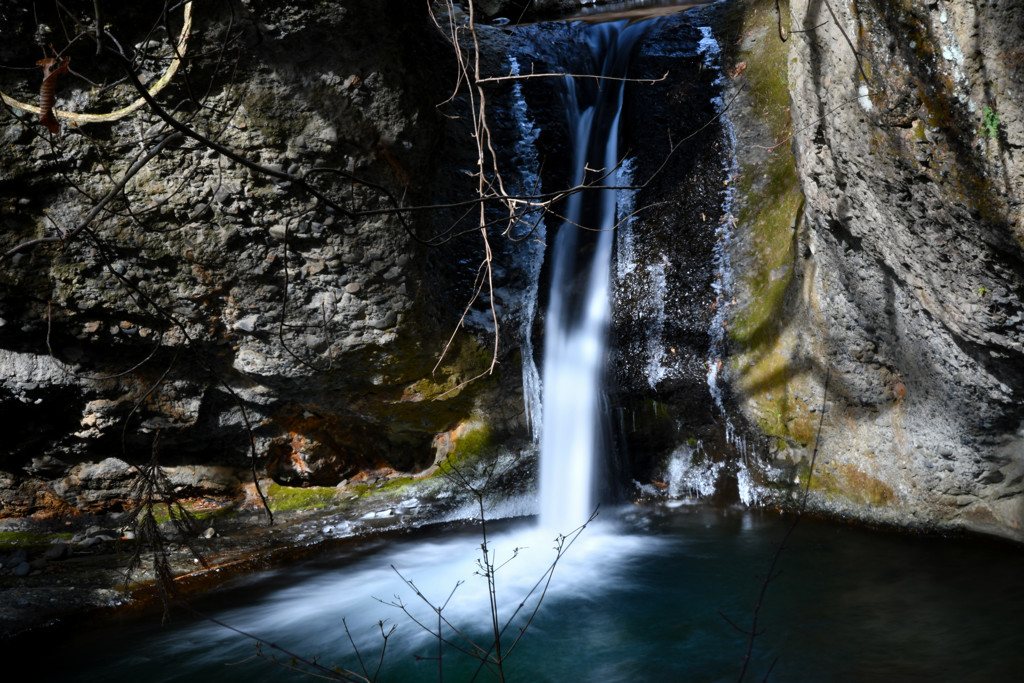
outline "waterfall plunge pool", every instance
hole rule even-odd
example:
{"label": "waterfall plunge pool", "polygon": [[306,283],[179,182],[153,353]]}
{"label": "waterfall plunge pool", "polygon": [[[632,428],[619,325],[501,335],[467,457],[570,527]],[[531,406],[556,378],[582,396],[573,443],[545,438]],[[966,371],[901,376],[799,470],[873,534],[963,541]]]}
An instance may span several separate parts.
{"label": "waterfall plunge pool", "polygon": [[[278,656],[279,664],[263,660],[246,632],[325,665],[361,670],[345,632],[346,624],[370,672],[375,671],[381,645],[379,622],[398,627],[389,640],[379,681],[406,681],[471,679],[478,666],[474,659],[446,646],[439,667],[437,643],[400,609],[384,603],[401,601],[423,623],[433,627],[438,620],[394,570],[414,583],[468,638],[489,644],[490,596],[478,569],[481,536],[478,530],[433,528],[402,537],[361,541],[345,554],[235,582],[195,601],[193,607],[224,625],[180,613],[166,626],[154,615],[51,629],[0,644],[9,660],[31,663],[34,679],[68,681],[285,681],[309,679],[290,669],[290,657],[263,646],[264,656]],[[1018,678],[1024,659],[1024,549],[982,540],[936,539],[897,535],[804,519],[785,550],[760,612],[748,678],[787,681],[1009,680]],[[505,662],[507,678],[518,681],[736,681],[747,649],[747,636],[731,624],[749,629],[762,580],[792,520],[742,507],[653,506],[608,507],[562,557],[534,620],[517,619],[502,638],[506,648],[523,626],[526,634]],[[505,619],[550,567],[554,533],[521,521],[491,524],[490,547],[496,552],[498,613]],[[578,183],[585,167],[611,169],[619,160],[617,134],[622,90],[607,102],[588,101],[570,113],[577,144],[595,148],[576,156]],[[579,349],[606,335],[608,255],[604,253],[585,279],[600,296],[582,295],[572,308],[594,312],[591,326],[575,324],[588,316],[570,314],[564,338],[583,337]],[[623,42],[622,53],[630,52],[640,29],[625,25],[593,29],[591,48]],[[583,220],[583,208],[570,210],[572,220],[609,235],[616,219],[612,193],[606,190],[602,220]],[[546,406],[579,404],[580,382],[572,375],[563,383],[568,400],[546,397]],[[578,467],[541,490],[556,502],[568,497],[560,483],[578,480]],[[545,424],[592,425],[596,417],[568,418],[562,413],[544,416]],[[598,104],[615,107],[603,120],[594,111]],[[587,390],[587,404],[599,405],[596,388]],[[550,368],[544,373],[547,384],[558,385]],[[574,87],[565,98],[580,105]],[[595,60],[595,65],[615,66],[616,60]],[[588,441],[570,433],[567,444]],[[567,359],[587,356],[570,348]]]}
{"label": "waterfall plunge pool", "polygon": [[[781,557],[778,578],[769,586],[761,613],[749,680],[761,680],[775,661],[770,680],[787,681],[1013,680],[1024,664],[1024,549],[983,539],[915,538],[803,518]],[[635,506],[605,510],[558,562],[548,595],[505,666],[510,681],[736,681],[747,640],[718,613],[747,629],[767,567],[792,519],[742,508]],[[344,555],[241,580],[194,601],[195,607],[209,616],[326,664],[359,669],[341,624],[344,617],[372,673],[380,650],[379,619],[398,627],[388,644],[380,681],[436,680],[438,676],[436,657],[438,645],[398,609],[376,601],[400,599],[429,617],[390,565],[412,580],[432,601],[443,602],[462,580],[444,614],[475,638],[486,639],[490,617],[485,581],[475,573],[480,543],[479,529],[432,529],[403,538],[366,543]],[[253,641],[214,623],[178,613],[163,627],[157,614],[48,630],[3,645],[20,661],[36,661],[37,679],[69,681],[305,681],[306,677],[259,658]],[[497,572],[498,609],[506,615],[553,560],[552,535],[522,521],[488,524],[499,563],[517,546],[526,548]],[[446,680],[470,680],[477,662],[446,647],[442,661]]]}

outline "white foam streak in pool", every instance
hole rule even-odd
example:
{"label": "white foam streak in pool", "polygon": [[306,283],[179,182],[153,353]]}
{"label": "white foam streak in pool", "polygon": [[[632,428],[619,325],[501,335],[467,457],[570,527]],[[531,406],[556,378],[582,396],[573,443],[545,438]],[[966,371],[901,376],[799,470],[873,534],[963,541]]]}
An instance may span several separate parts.
{"label": "white foam streak in pool", "polygon": [[[381,645],[379,621],[399,626],[395,635],[388,643],[389,654],[419,652],[430,657],[437,641],[398,608],[384,603],[403,603],[418,621],[436,629],[437,616],[396,573],[392,565],[436,606],[448,602],[442,613],[448,622],[488,645],[490,617],[487,583],[478,566],[481,556],[479,540],[460,533],[451,539],[399,543],[383,549],[367,559],[336,570],[296,576],[296,584],[260,599],[260,604],[231,609],[212,616],[234,628],[278,644],[302,656],[319,655],[326,662],[352,653],[341,622],[344,617],[361,652],[376,653]],[[604,588],[621,587],[632,565],[652,556],[660,545],[657,539],[625,534],[611,524],[591,523],[558,561],[544,602],[599,599]],[[493,535],[489,542],[496,567],[496,592],[502,625],[523,600],[527,603],[507,633],[510,640],[535,606],[544,585],[530,593],[556,560],[555,541],[550,531],[527,526]],[[220,662],[253,655],[251,642],[216,624],[203,622],[190,629],[169,633],[159,646],[164,656],[176,651],[194,661]],[[455,638],[451,628],[444,627],[446,637]]]}

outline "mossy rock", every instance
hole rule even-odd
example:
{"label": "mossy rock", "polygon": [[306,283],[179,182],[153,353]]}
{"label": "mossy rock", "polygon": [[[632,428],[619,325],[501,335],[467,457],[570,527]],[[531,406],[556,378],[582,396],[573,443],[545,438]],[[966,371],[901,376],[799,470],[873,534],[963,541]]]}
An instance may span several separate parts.
{"label": "mossy rock", "polygon": [[789,46],[776,37],[774,0],[751,0],[737,3],[729,10],[727,32],[740,38],[727,48],[734,70],[741,74],[747,101],[762,128],[762,134],[777,143],[763,154],[750,154],[751,160],[742,169],[735,189],[739,207],[737,218],[739,230],[749,234],[747,247],[752,251],[750,267],[740,273],[740,289],[750,295],[734,310],[730,324],[730,339],[742,349],[754,350],[764,347],[774,337],[793,278],[795,256],[795,228],[804,203],[794,157],[787,142],[792,132],[789,85],[787,76]]}
{"label": "mossy rock", "polygon": [[467,335],[458,340],[457,352],[448,356],[449,362],[439,367],[437,371],[409,386],[403,396],[403,400],[427,400],[455,398],[467,387],[466,382],[483,375],[491,365],[491,355],[475,337]]}
{"label": "mossy rock", "polygon": [[49,533],[9,532],[0,532],[0,551],[9,551],[19,549],[29,550],[46,548],[56,542],[70,540],[74,534],[68,533]]}
{"label": "mossy rock", "polygon": [[[829,500],[845,500],[860,506],[875,508],[891,506],[896,500],[896,493],[888,484],[848,464],[841,464],[834,466],[817,468],[810,478],[811,491],[822,495]],[[797,469],[800,486],[805,485],[811,473],[807,461],[802,461]]]}
{"label": "mossy rock", "polygon": [[[228,506],[211,508],[203,501],[186,501],[180,501],[181,507],[190,518],[196,521],[204,521],[226,516],[234,511]],[[171,507],[161,504],[153,504],[152,509],[153,518],[159,525],[171,521],[172,517],[176,519],[181,519],[181,512],[178,507]]]}
{"label": "mossy rock", "polygon": [[[460,425],[466,432],[454,439],[454,447],[440,464],[437,471],[433,476],[448,474],[455,469],[474,465],[484,457],[492,452],[495,445],[491,427],[485,423],[478,420],[471,420]],[[453,432],[457,432],[460,428],[456,428]]]}
{"label": "mossy rock", "polygon": [[333,487],[292,487],[284,486],[274,483],[267,487],[264,493],[272,511],[281,512],[324,508],[336,504],[338,497],[338,490]]}
{"label": "mossy rock", "polygon": [[[731,309],[728,329],[732,358],[730,365],[731,380],[745,398],[762,432],[774,438],[777,451],[798,450],[812,445],[817,424],[805,399],[799,397],[800,378],[808,370],[797,352],[801,340],[795,332],[794,317],[799,318],[799,298],[800,268],[798,241],[804,202],[796,162],[788,141],[792,133],[788,77],[789,43],[778,38],[774,0],[747,0],[732,4],[727,17],[727,32],[738,38],[725,47],[737,78],[741,76],[753,126],[764,141],[762,151],[748,150],[740,156],[745,160],[735,186],[737,230],[741,245],[735,258],[738,301]],[[784,22],[789,12],[785,2],[782,6]]]}
{"label": "mossy rock", "polygon": [[736,308],[730,328],[730,339],[743,350],[759,350],[768,345],[776,335],[782,320],[786,297],[793,282],[795,253],[795,230],[804,201],[792,156],[787,150],[782,153],[776,152],[770,157],[766,166],[745,168],[738,189],[743,201],[738,218],[739,224],[750,231],[750,244],[757,254],[751,268],[742,273],[742,287],[753,295]]}

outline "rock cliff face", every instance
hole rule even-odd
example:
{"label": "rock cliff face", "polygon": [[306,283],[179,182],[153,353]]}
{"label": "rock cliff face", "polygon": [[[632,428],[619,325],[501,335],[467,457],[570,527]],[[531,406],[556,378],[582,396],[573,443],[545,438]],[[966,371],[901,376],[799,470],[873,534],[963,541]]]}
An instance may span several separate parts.
{"label": "rock cliff face", "polygon": [[[7,431],[0,449],[0,516],[116,509],[124,504],[136,465],[157,450],[173,486],[183,495],[236,496],[250,466],[285,485],[321,485],[423,470],[480,424],[473,441],[526,437],[520,395],[517,302],[527,285],[509,243],[501,242],[494,299],[504,317],[499,375],[458,388],[490,364],[488,298],[478,301],[437,372],[431,369],[471,295],[484,247],[466,225],[449,231],[465,209],[394,214],[394,206],[450,202],[471,196],[476,154],[467,125],[465,98],[445,102],[456,79],[452,52],[422,6],[357,0],[292,4],[248,0],[233,14],[226,5],[197,5],[187,46],[178,42],[183,19],[148,16],[145,9],[112,10],[104,20],[137,57],[134,70],[152,85],[183,52],[182,69],[156,97],[164,109],[205,138],[239,154],[237,159],[173,130],[148,106],[127,117],[77,126],[65,122],[56,137],[18,108],[4,109],[1,145],[0,408]],[[709,326],[726,323],[732,347],[720,370],[771,457],[745,463],[779,501],[807,479],[827,372],[828,402],[812,484],[812,505],[822,512],[907,526],[966,528],[1024,540],[1024,52],[1024,11],[1018,3],[984,3],[793,0],[781,19],[789,40],[780,40],[772,0],[738,0],[672,25],[638,56],[638,75],[671,77],[636,93],[626,114],[637,178],[659,166],[665,149],[715,114],[698,92],[717,88],[720,74],[700,42],[704,23],[713,24],[727,53],[728,112],[736,127],[736,177],[727,177],[728,128],[708,127],[678,150],[669,169],[633,200],[654,207],[620,235],[612,402],[635,476],[650,475],[668,452],[688,440],[716,441],[717,457],[730,448],[707,391]],[[117,60],[97,58],[95,42],[60,35],[60,17],[3,9],[12,38],[0,45],[2,63],[32,65],[42,45],[67,43],[74,71],[57,79],[58,109],[109,112],[136,98]],[[734,225],[735,302],[717,298],[715,246],[722,225]],[[496,142],[511,160],[519,127],[505,85],[491,91]],[[36,100],[42,72],[0,71],[0,90],[22,103]],[[505,75],[507,35],[483,30],[485,69]],[[564,150],[547,121],[538,141],[553,178]],[[558,101],[551,87],[526,83],[526,99],[537,109]],[[525,54],[540,67],[556,59],[542,43]],[[482,12],[511,12],[523,3],[480,3]],[[428,249],[420,240],[462,232],[468,234]],[[734,215],[721,214],[726,187],[735,198]],[[83,3],[77,20],[88,27],[92,3]]]}
{"label": "rock cliff face", "polygon": [[[745,224],[739,249],[745,297],[772,290],[767,312],[746,302],[735,323],[742,332],[733,374],[746,411],[773,438],[777,464],[790,463],[786,476],[805,480],[826,368],[831,370],[827,412],[812,487],[814,504],[820,509],[869,520],[973,529],[1024,539],[1024,61],[1024,8],[1018,3],[901,2],[794,0],[782,26],[792,29],[785,57],[789,80],[792,143],[804,206],[771,159],[747,168],[747,175],[775,175],[783,180],[756,183],[748,203],[765,202],[760,215],[788,202],[791,207],[766,242],[754,217]],[[781,46],[770,3],[741,3],[762,13],[760,23],[743,36],[746,65]],[[757,281],[758,266],[750,257],[782,250],[774,270]],[[752,334],[750,316],[765,323]],[[787,146],[780,134],[768,144]],[[778,189],[774,203],[763,198]]]}
{"label": "rock cliff face", "polygon": [[[241,485],[223,472],[248,469],[255,455],[259,469],[283,484],[335,484],[363,472],[423,470],[435,461],[434,437],[469,419],[479,396],[497,390],[494,377],[464,390],[448,391],[488,367],[490,354],[471,333],[460,333],[438,371],[430,373],[465,304],[483,245],[465,237],[428,250],[418,240],[442,231],[455,218],[444,212],[389,214],[399,200],[407,206],[466,196],[474,155],[469,137],[437,110],[455,81],[454,57],[421,2],[266,3],[253,0],[232,12],[227,3],[196,4],[182,68],[156,99],[185,125],[263,169],[253,169],[189,137],[175,136],[132,177],[129,167],[173,131],[147,106],[121,120],[79,126],[65,121],[60,136],[51,136],[31,115],[11,107],[2,113],[2,252],[39,237],[59,239],[5,256],[0,272],[0,409],[6,434],[0,450],[0,516],[119,507],[135,465],[157,449],[164,465],[182,467],[173,484],[184,494],[231,494]],[[118,72],[112,35],[135,56],[141,79],[152,84],[171,62],[184,17],[178,8],[165,31],[158,9],[109,9],[103,19],[112,26],[102,59],[85,39],[68,47],[74,73],[59,79],[57,108],[90,113],[114,110],[137,97]],[[32,65],[41,43],[63,45],[59,17],[11,8],[5,11],[3,63]],[[4,72],[3,93],[23,102],[34,102],[42,73]],[[111,191],[113,196],[81,233],[70,234]],[[520,408],[491,426],[516,425]],[[114,84],[94,89],[83,79]]]}

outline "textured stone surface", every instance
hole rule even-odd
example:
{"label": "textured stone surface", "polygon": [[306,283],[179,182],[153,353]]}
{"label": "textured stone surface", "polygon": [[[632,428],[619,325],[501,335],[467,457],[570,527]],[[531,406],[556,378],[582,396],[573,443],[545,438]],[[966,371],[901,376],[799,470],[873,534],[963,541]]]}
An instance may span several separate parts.
{"label": "textured stone surface", "polygon": [[[189,53],[196,59],[157,99],[204,135],[272,171],[304,176],[346,209],[334,211],[289,182],[253,171],[187,138],[172,144],[127,183],[124,194],[91,224],[93,234],[13,255],[0,267],[0,410],[5,425],[19,425],[0,446],[3,516],[57,507],[60,500],[89,510],[119,498],[96,481],[113,458],[133,466],[147,461],[156,436],[163,464],[248,469],[252,450],[270,475],[287,484],[333,484],[366,468],[416,471],[434,464],[433,436],[468,418],[482,393],[499,391],[494,379],[445,393],[488,367],[485,324],[460,333],[437,372],[431,372],[468,299],[482,245],[474,235],[427,249],[409,233],[438,234],[454,219],[450,212],[418,212],[401,221],[392,214],[389,194],[411,205],[466,197],[472,180],[459,172],[473,157],[472,141],[460,121],[447,119],[437,110],[455,80],[451,52],[420,3],[413,12],[402,2],[263,3],[253,0],[229,15],[226,3],[197,7]],[[30,115],[2,114],[2,248],[71,229],[123,174],[163,123],[145,108],[115,123],[69,127],[52,140]],[[107,112],[135,96],[123,83],[100,93],[70,76],[58,87],[58,108]],[[4,42],[4,63],[36,59],[33,13],[12,10],[8,18],[20,39]],[[0,89],[26,102],[38,96],[38,72],[5,76]],[[93,46],[69,51],[76,66],[88,77],[114,79],[92,55]],[[188,486],[194,493],[230,491],[238,486],[219,476],[197,476]],[[135,14],[111,11],[105,18],[130,43]],[[153,57],[167,56],[171,41],[160,31]],[[130,475],[108,477],[123,501]],[[507,425],[519,418],[491,397]],[[521,406],[518,388],[500,390]],[[465,104],[458,99],[444,113],[457,115]],[[187,98],[196,93],[205,107],[197,111]],[[142,75],[154,79],[158,59]],[[510,362],[510,382],[518,382],[517,368]]]}
{"label": "textured stone surface", "polygon": [[[777,319],[780,391],[793,400],[779,412],[779,421],[814,423],[826,366],[832,370],[828,410],[819,456],[814,502],[823,509],[870,520],[967,528],[1024,539],[1024,206],[1024,74],[1019,47],[1024,39],[1024,9],[1017,3],[844,3],[798,0],[793,3],[788,61],[793,143],[806,208],[794,226],[790,285]],[[788,432],[775,446],[779,462],[808,459],[813,443],[799,443]],[[745,398],[748,413],[764,426],[766,401]],[[778,41],[771,24],[759,39]]]}

